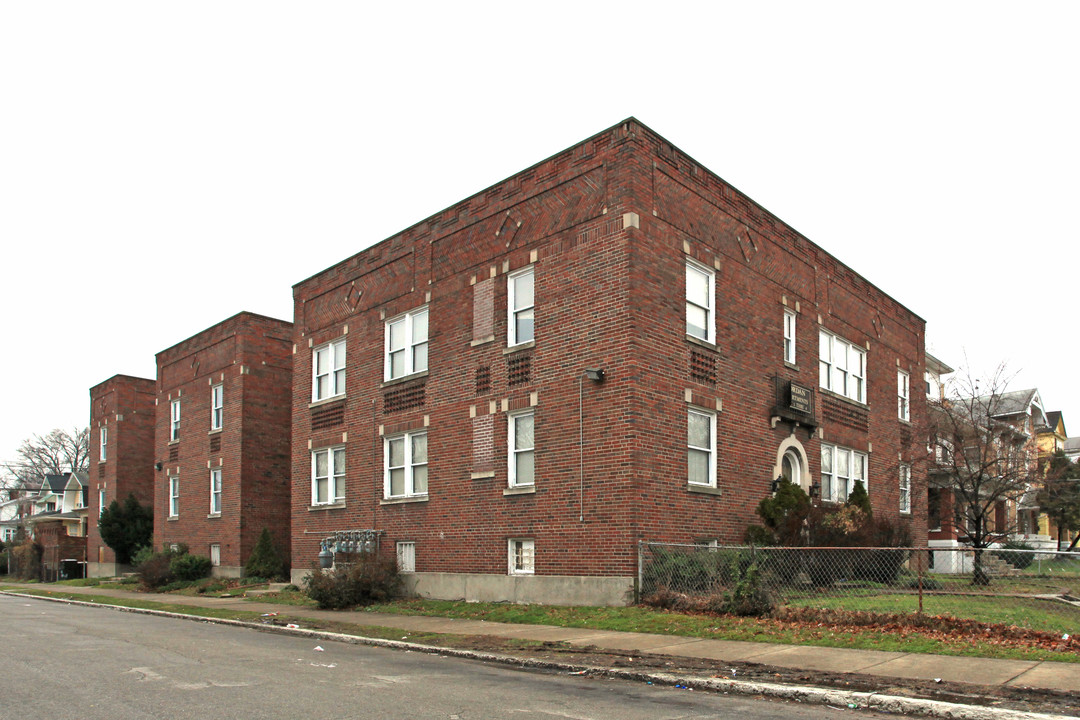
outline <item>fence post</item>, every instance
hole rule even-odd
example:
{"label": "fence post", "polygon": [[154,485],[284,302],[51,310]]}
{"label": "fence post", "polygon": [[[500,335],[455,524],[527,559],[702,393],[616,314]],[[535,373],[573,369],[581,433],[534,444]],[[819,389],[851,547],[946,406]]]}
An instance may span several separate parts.
{"label": "fence post", "polygon": [[929,547],[926,553],[921,559],[918,565],[918,611],[920,615],[923,614],[923,581],[924,567],[929,566]]}
{"label": "fence post", "polygon": [[641,597],[643,578],[643,549],[644,541],[640,540],[638,542],[638,565],[637,578],[634,590],[635,604],[641,602]]}

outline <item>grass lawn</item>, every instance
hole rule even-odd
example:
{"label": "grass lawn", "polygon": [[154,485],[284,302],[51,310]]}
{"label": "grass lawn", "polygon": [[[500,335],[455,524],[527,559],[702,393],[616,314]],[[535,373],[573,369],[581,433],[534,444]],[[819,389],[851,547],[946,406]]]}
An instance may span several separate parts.
{"label": "grass lawn", "polygon": [[715,639],[781,643],[904,652],[1035,660],[1050,660],[1080,663],[1080,654],[1033,649],[1021,649],[987,645],[982,638],[939,638],[916,632],[895,633],[876,629],[849,632],[835,631],[829,628],[802,627],[767,619],[682,614],[639,607],[565,607],[492,603],[472,603],[413,599],[372,606],[365,609],[372,612],[463,618],[498,622],[540,624],[570,627],[665,634]]}
{"label": "grass lawn", "polygon": [[[406,615],[420,615],[582,628],[650,633],[718,639],[935,654],[1080,663],[1080,654],[1046,649],[1011,647],[987,643],[983,637],[952,637],[908,630],[892,632],[880,629],[852,630],[755,618],[684,614],[640,607],[573,607],[461,602],[412,599],[365,607],[366,612]],[[144,600],[136,595],[121,597],[67,593],[57,584],[10,584],[0,590],[139,608],[157,609],[203,617],[216,617],[258,622],[264,621],[260,612],[195,607],[184,605],[180,596],[176,604]],[[297,606],[293,613],[284,608],[276,621],[296,622],[306,628],[319,627],[368,636],[400,639],[404,631],[391,629],[379,634],[367,626],[349,625],[349,613],[341,613],[341,623],[329,623],[302,617],[309,600],[294,590],[251,598],[255,601]],[[1009,623],[1015,616],[1006,604],[980,598],[978,612],[985,614],[983,621]],[[871,607],[872,598],[860,598],[866,605],[860,609],[894,612],[906,611],[894,603],[916,601],[912,596],[891,596],[888,607]],[[1057,633],[1054,617],[1039,618],[1035,610],[1021,608],[1031,627],[1041,624]],[[409,633],[411,640],[423,642],[415,633]],[[970,604],[970,598],[950,598]],[[962,614],[970,618],[970,607]]]}

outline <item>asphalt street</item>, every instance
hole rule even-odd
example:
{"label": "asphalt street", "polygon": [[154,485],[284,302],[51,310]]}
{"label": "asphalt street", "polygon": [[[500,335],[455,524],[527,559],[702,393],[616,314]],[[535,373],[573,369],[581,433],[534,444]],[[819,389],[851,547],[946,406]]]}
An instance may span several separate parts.
{"label": "asphalt street", "polygon": [[620,681],[523,670],[440,656],[308,639],[204,623],[0,596],[0,611],[5,615],[5,670],[0,702],[0,718],[30,720],[72,717],[115,720],[143,718],[432,718],[469,720],[476,718],[605,718],[634,719],[742,717],[768,719],[835,718],[841,713],[856,717],[885,717],[871,713],[723,695]]}

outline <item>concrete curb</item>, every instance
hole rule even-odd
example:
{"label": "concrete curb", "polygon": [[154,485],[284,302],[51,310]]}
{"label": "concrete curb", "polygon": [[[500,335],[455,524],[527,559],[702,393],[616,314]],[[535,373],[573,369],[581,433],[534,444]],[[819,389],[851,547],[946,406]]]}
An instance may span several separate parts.
{"label": "concrete curb", "polygon": [[715,678],[686,677],[667,673],[655,673],[563,663],[489,653],[323,631],[202,616],[94,602],[1,591],[2,595],[210,623],[352,644],[428,653],[526,668],[557,671],[592,677],[602,677],[731,694],[757,695],[811,704],[823,704],[842,708],[865,709],[900,715],[915,715],[952,720],[1077,720],[1077,716],[1056,715],[968,705],[872,693]]}

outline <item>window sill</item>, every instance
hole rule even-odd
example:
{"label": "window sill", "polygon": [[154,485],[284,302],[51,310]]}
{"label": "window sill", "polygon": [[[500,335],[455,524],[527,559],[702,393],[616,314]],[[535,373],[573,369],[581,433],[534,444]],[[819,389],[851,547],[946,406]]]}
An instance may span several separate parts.
{"label": "window sill", "polygon": [[909,426],[909,427],[913,426],[913,424],[910,419],[898,418],[898,421],[903,425]]}
{"label": "window sill", "polygon": [[483,472],[477,472],[471,473],[470,478],[473,480],[487,479],[495,477],[495,471],[487,471]]}
{"label": "window sill", "polygon": [[712,486],[692,484],[688,483],[686,488],[688,492],[712,495],[721,495],[722,491],[718,488]]}
{"label": "window sill", "polygon": [[685,335],[687,342],[718,352],[719,348],[715,343],[704,340],[691,335]]}
{"label": "window sill", "polygon": [[170,522],[175,521],[179,519],[178,515],[167,516],[166,520]]}
{"label": "window sill", "polygon": [[98,461],[99,466],[100,465],[105,464],[107,461],[107,459],[102,459]]}
{"label": "window sill", "polygon": [[526,350],[531,349],[535,347],[535,340],[530,341],[503,348],[503,354],[507,355]]}
{"label": "window sill", "polygon": [[179,438],[175,438],[168,441],[168,445],[175,445],[179,444]]}
{"label": "window sill", "polygon": [[208,435],[212,435],[219,434],[223,432],[223,428],[213,428],[208,431]]}
{"label": "window sill", "polygon": [[484,338],[479,339],[475,339],[470,342],[470,347],[475,347],[483,345],[495,341],[495,335],[491,335]]}
{"label": "window sill", "polygon": [[207,515],[207,519],[213,519],[222,517],[220,512],[217,513],[210,513]]}
{"label": "window sill", "polygon": [[535,575],[535,572],[521,571],[517,571],[513,572],[509,572],[508,575],[512,577],[530,577]]}
{"label": "window sill", "polygon": [[789,361],[785,360],[783,365],[787,368],[797,372],[801,370],[798,365]]}
{"label": "window sill", "polygon": [[322,511],[339,509],[343,509],[347,506],[345,502],[338,503],[328,503],[308,506],[308,512],[317,511]]}
{"label": "window sill", "polygon": [[380,500],[380,505],[388,505],[414,503],[428,502],[429,498],[427,494],[413,496],[399,497],[384,498]]}
{"label": "window sill", "polygon": [[520,495],[535,494],[536,490],[535,485],[523,485],[519,486],[509,487],[503,490],[503,496],[509,496]]}
{"label": "window sill", "polygon": [[380,388],[384,388],[396,385],[417,379],[429,377],[429,370],[418,371],[398,378],[387,380],[381,383]]}
{"label": "window sill", "polygon": [[346,393],[332,396],[313,401],[308,404],[309,409],[332,403],[336,401],[344,401],[346,398]]}

